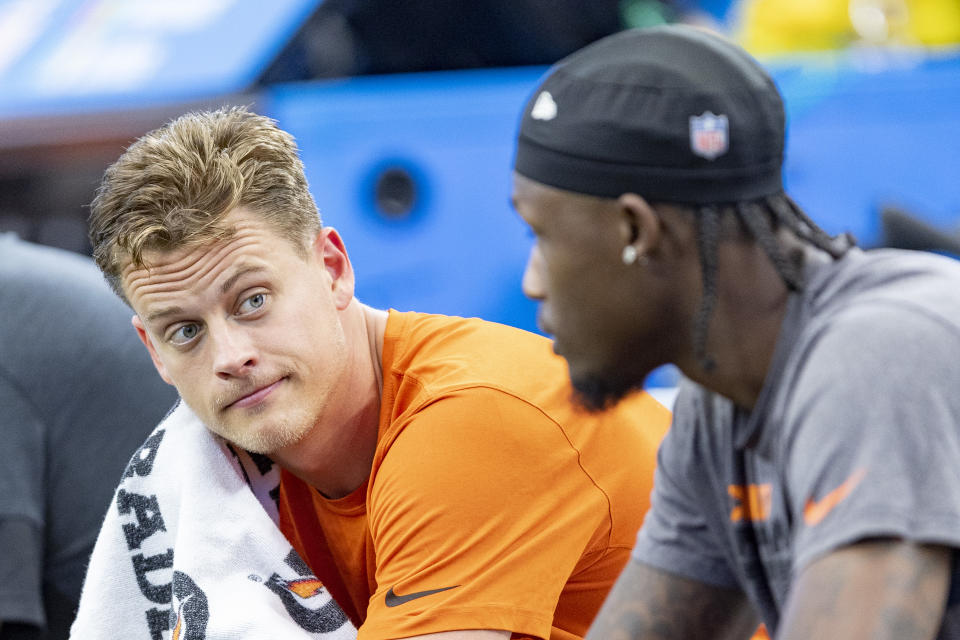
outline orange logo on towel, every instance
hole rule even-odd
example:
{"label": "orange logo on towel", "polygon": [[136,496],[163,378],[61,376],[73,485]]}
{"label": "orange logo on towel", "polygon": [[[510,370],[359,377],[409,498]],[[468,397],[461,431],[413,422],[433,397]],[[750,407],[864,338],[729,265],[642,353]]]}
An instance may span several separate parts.
{"label": "orange logo on towel", "polygon": [[764,521],[769,519],[772,495],[772,486],[768,483],[762,484],[752,484],[744,486],[736,485],[728,485],[728,494],[737,501],[730,514],[730,522],[739,522],[744,520],[752,522]]}
{"label": "orange logo on towel", "polygon": [[347,623],[347,616],[332,597],[325,593],[322,581],[310,573],[310,569],[299,556],[295,550],[291,549],[284,560],[285,564],[299,575],[292,579],[287,579],[273,572],[267,580],[255,574],[248,575],[249,580],[262,583],[265,587],[278,596],[286,612],[296,624],[308,632],[327,634],[335,631]]}
{"label": "orange logo on towel", "polygon": [[176,608],[176,621],[172,630],[171,640],[191,639],[192,638],[201,640],[206,637],[205,631],[209,617],[209,613],[206,595],[186,573],[175,570],[173,575],[172,588],[173,604]]}
{"label": "orange logo on towel", "polygon": [[323,583],[319,580],[315,578],[304,578],[306,579],[295,580],[287,582],[287,588],[301,598],[308,598],[313,596],[320,592],[323,587]]}
{"label": "orange logo on towel", "polygon": [[192,595],[186,598],[183,603],[180,604],[177,611],[177,617],[175,625],[172,632],[171,640],[180,640],[184,625],[183,606],[192,596]]}

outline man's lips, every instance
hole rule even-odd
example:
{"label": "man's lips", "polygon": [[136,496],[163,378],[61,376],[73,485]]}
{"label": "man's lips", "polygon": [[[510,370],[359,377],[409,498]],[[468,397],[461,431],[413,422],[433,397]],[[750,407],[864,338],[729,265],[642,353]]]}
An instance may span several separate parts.
{"label": "man's lips", "polygon": [[541,332],[549,336],[553,336],[553,331],[547,315],[544,311],[542,305],[537,314],[537,325]]}
{"label": "man's lips", "polygon": [[537,317],[537,323],[538,327],[542,333],[551,338],[553,350],[557,355],[562,355],[558,348],[558,341],[552,327],[542,314]]}
{"label": "man's lips", "polygon": [[242,396],[225,406],[224,410],[231,408],[248,408],[256,405],[260,403],[282,383],[287,378],[280,378],[271,384],[261,387],[246,395]]}

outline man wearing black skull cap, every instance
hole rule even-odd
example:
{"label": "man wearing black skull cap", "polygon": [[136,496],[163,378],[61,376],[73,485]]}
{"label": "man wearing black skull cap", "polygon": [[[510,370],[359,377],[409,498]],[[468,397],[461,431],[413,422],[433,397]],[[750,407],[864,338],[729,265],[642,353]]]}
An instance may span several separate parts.
{"label": "man wearing black skull cap", "polygon": [[615,403],[658,366],[673,362],[683,374],[671,429],[661,447],[652,504],[629,563],[593,625],[589,638],[745,638],[760,620],[778,638],[960,638],[960,576],[954,559],[960,540],[960,267],[949,258],[892,250],[864,252],[848,236],[831,237],[819,228],[783,190],[781,179],[785,126],[783,104],[771,77],[746,52],[719,36],[689,27],[671,26],[617,33],[574,53],[551,69],[523,111],[515,159],[513,203],[536,237],[522,283],[527,295],[540,302],[539,322],[566,360],[581,404],[598,410]]}

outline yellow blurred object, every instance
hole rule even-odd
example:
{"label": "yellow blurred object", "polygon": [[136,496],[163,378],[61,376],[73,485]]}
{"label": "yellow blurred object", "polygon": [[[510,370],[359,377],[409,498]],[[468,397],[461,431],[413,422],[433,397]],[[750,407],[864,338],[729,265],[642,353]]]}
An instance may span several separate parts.
{"label": "yellow blurred object", "polygon": [[908,30],[920,43],[931,46],[940,46],[960,43],[960,0],[908,0]]}
{"label": "yellow blurred object", "polygon": [[749,52],[760,55],[798,51],[828,50],[844,47],[849,40],[849,35],[852,30],[847,9],[847,0],[743,0],[741,7],[741,28],[737,39]]}
{"label": "yellow blurred object", "polygon": [[879,45],[911,45],[940,46],[960,43],[960,0],[741,0],[739,22],[735,36],[746,49],[758,56],[794,52],[837,50],[855,43]]}

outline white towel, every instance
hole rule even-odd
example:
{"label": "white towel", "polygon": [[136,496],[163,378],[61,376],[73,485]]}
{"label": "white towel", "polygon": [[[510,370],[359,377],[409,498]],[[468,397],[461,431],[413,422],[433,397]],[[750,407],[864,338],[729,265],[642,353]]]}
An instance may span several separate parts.
{"label": "white towel", "polygon": [[356,638],[356,630],[326,590],[310,572],[278,528],[275,498],[280,470],[266,458],[238,450],[207,430],[196,415],[182,402],[164,419],[130,461],[101,529],[88,568],[77,617],[71,630],[71,639],[123,638],[127,640],[315,639],[348,640]]}

